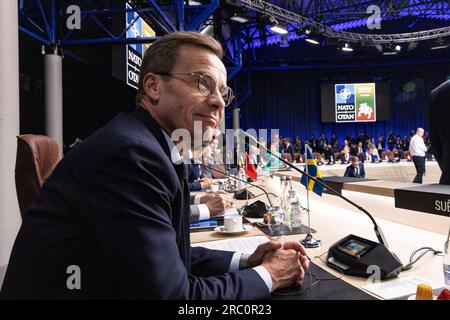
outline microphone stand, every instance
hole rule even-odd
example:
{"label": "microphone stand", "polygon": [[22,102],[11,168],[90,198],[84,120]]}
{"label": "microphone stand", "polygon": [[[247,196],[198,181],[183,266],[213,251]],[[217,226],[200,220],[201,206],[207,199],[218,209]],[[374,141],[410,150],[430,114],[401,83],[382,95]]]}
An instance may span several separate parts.
{"label": "microphone stand", "polygon": [[242,134],[243,134],[253,141],[260,147],[279,160],[285,164],[289,167],[303,175],[305,175],[310,179],[314,181],[335,195],[341,198],[352,205],[357,208],[368,216],[372,222],[374,226],[374,230],[379,243],[383,244],[387,249],[388,247],[387,242],[381,229],[376,222],[373,216],[366,210],[343,195],[326,184],[320,181],[306,172],[296,167],[290,163],[286,160],[273,153],[267,148],[257,141],[255,137],[243,131],[242,130]]}
{"label": "microphone stand", "polygon": [[[317,239],[312,235],[311,230],[310,214],[309,197],[309,189],[307,186],[306,190],[307,194],[307,203],[308,225],[308,233],[304,239],[300,241],[302,245],[307,248],[319,248],[321,245],[321,240]],[[309,148],[308,144],[306,142],[305,144],[305,156],[306,158],[305,171],[308,175],[309,174],[308,169],[308,155],[307,148]],[[306,181],[309,183],[309,180]]]}
{"label": "microphone stand", "polygon": [[[273,204],[266,190],[265,190],[261,187],[252,183],[239,178],[231,175],[215,168],[202,164],[198,164],[200,165],[211,170],[219,173],[230,178],[235,179],[239,181],[243,182],[259,189],[264,192],[269,203],[272,208],[273,206]],[[246,195],[247,199],[247,203],[248,201],[248,191]]]}

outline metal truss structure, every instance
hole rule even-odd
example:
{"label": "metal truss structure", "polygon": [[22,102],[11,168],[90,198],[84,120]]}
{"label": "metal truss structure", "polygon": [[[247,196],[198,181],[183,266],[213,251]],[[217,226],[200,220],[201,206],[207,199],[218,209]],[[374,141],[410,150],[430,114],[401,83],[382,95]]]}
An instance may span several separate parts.
{"label": "metal truss structure", "polygon": [[[375,44],[392,43],[400,43],[427,40],[450,36],[450,26],[436,29],[410,33],[390,34],[377,34],[355,33],[337,30],[331,26],[326,25],[315,20],[306,17],[302,15],[272,4],[262,0],[241,0],[241,3],[244,7],[275,18],[280,22],[284,22],[289,23],[296,28],[302,28],[308,26],[314,26],[326,36],[331,37],[350,42],[369,41]],[[446,9],[450,8],[449,4],[447,2]]]}
{"label": "metal truss structure", "polygon": [[[140,17],[144,20],[160,35],[179,30],[194,30],[198,31],[205,27],[214,25],[213,16],[219,6],[219,0],[205,0],[200,4],[190,5],[190,0],[161,1],[151,0],[129,0],[130,8],[120,7],[125,1],[107,0],[96,1],[92,0],[19,0],[19,27],[20,31],[37,40],[47,47],[43,52],[62,53],[62,48],[69,55],[80,61],[84,61],[67,50],[70,46],[82,45],[108,44],[113,45],[143,43],[151,43],[159,37],[139,37],[131,38],[126,36],[127,32],[136,22]],[[228,79],[232,79],[242,69],[242,45],[240,39],[240,31],[237,29],[229,35],[222,38],[225,50],[224,60],[228,70]],[[73,13],[68,8],[74,5],[79,8],[81,29],[73,29],[69,30],[66,26],[66,22]],[[125,17],[126,13],[135,13],[135,19],[126,25],[118,27],[114,23],[114,19],[119,15]]]}
{"label": "metal truss structure", "polygon": [[[44,0],[21,0],[19,8],[19,14],[20,30],[45,44],[63,46],[71,45],[108,43],[113,44],[125,44],[149,42],[156,40],[156,38],[128,38],[124,35],[140,16],[162,33],[167,33],[179,30],[197,30],[214,12],[219,6],[219,0],[210,0],[206,3],[201,5],[186,5],[184,0],[165,2],[160,5],[154,0],[130,0],[131,9],[114,7],[115,1],[111,0],[96,1],[90,0],[68,1]],[[78,35],[79,31],[75,29],[71,30],[65,29],[66,19],[72,14],[65,11],[72,5],[80,7],[81,21],[83,25],[89,24],[91,29],[96,25],[98,37],[88,37],[84,34]],[[121,30],[114,32],[112,26],[113,17],[121,14],[124,15],[128,12],[133,12],[138,14],[135,20],[127,26],[123,26]]]}
{"label": "metal truss structure", "polygon": [[450,19],[446,16],[449,12],[450,1],[445,0],[308,0],[285,0],[280,2],[280,5],[290,11],[295,12],[303,16],[313,18],[317,21],[322,21],[329,25],[343,20],[360,19],[364,16],[368,7],[372,5],[377,5],[380,9],[383,19],[395,19],[405,15],[426,16],[433,16],[436,18],[443,18]]}
{"label": "metal truss structure", "polygon": [[[228,70],[228,79],[242,79],[233,82],[236,92],[240,83],[250,82],[241,77],[243,49],[248,49],[255,56],[254,49],[258,44],[279,42],[279,36],[275,37],[266,34],[265,26],[256,21],[249,21],[245,26],[229,23],[228,19],[222,17],[223,11],[218,0],[201,0],[194,3],[190,0],[127,0],[131,7],[127,9],[119,4],[124,2],[119,0],[19,0],[19,30],[36,39],[48,48],[44,52],[60,53],[63,47],[68,55],[70,46],[78,45],[147,43],[155,41],[158,37],[126,37],[127,32],[140,17],[144,20],[160,35],[179,30],[201,30],[206,27],[213,28],[215,37],[219,34],[225,50],[224,61]],[[280,22],[289,23],[293,30],[307,26],[315,26],[326,36],[349,42],[367,41],[374,44],[414,42],[450,36],[450,26],[431,30],[407,33],[391,34],[381,34],[357,33],[344,31],[356,26],[364,25],[367,20],[366,7],[375,4],[381,8],[382,19],[395,19],[407,14],[419,17],[428,16],[449,20],[450,0],[444,1],[394,0],[361,0],[286,0],[274,1],[280,6],[261,0],[241,0],[240,5],[255,14],[274,17]],[[79,7],[82,26],[81,30],[66,28],[66,22],[72,13],[66,9],[72,5]],[[128,24],[113,28],[115,16],[136,13],[136,18]],[[244,92],[233,106],[238,106],[249,94],[241,87],[239,91]],[[289,41],[303,36],[290,32]],[[349,25],[340,22],[354,19],[353,24]],[[226,32],[217,31],[225,26]]]}

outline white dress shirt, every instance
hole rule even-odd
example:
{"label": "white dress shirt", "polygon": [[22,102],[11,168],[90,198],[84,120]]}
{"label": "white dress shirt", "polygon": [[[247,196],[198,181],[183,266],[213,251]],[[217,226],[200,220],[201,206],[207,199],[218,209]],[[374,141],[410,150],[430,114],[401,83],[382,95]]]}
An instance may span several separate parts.
{"label": "white dress shirt", "polygon": [[421,137],[417,134],[415,134],[412,138],[410,142],[409,151],[412,157],[413,156],[417,156],[424,157],[427,150],[427,148],[422,137]]}

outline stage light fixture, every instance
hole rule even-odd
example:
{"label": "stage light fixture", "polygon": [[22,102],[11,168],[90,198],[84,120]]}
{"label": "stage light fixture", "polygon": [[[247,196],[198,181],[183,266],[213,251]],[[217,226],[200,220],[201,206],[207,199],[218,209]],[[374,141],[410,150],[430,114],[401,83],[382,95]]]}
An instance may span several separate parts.
{"label": "stage light fixture", "polygon": [[396,45],[390,44],[384,46],[382,51],[382,55],[388,56],[389,55],[394,55],[398,54],[401,50],[401,46],[400,45]]}
{"label": "stage light fixture", "polygon": [[449,43],[444,40],[445,39],[439,38],[434,42],[430,48],[432,50],[436,50],[445,49],[449,47]]}
{"label": "stage light fixture", "polygon": [[248,22],[248,18],[241,14],[235,13],[230,17],[230,20],[244,24],[244,23]]}
{"label": "stage light fixture", "polygon": [[344,44],[341,48],[342,51],[347,52],[353,52],[354,50],[350,45],[349,43],[344,43]]}
{"label": "stage light fixture", "polygon": [[278,34],[283,35],[288,33],[288,31],[286,27],[279,23],[278,22],[277,20],[272,18],[271,20],[273,21],[270,28],[272,31]]}

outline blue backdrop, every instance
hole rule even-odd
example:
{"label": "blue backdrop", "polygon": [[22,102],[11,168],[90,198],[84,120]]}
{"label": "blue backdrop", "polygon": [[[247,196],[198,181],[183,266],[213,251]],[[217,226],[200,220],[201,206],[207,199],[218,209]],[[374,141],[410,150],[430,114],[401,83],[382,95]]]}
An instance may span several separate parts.
{"label": "blue backdrop", "polygon": [[[265,70],[252,72],[252,95],[241,107],[241,127],[245,128],[266,129],[280,129],[280,133],[284,136],[307,138],[314,134],[318,137],[323,131],[329,139],[333,132],[337,135],[341,144],[345,136],[351,134],[355,136],[362,130],[373,137],[383,134],[386,139],[389,130],[402,136],[409,135],[410,131],[421,125],[427,130],[427,109],[430,91],[444,81],[450,76],[450,64],[422,64],[416,65],[378,66],[361,68],[349,67],[341,67],[314,69]],[[390,121],[383,121],[372,123],[347,123],[343,124],[329,123],[321,123],[321,111],[320,84],[325,81],[334,80],[343,81],[366,80],[377,80],[386,79],[390,84],[391,104]]]}

